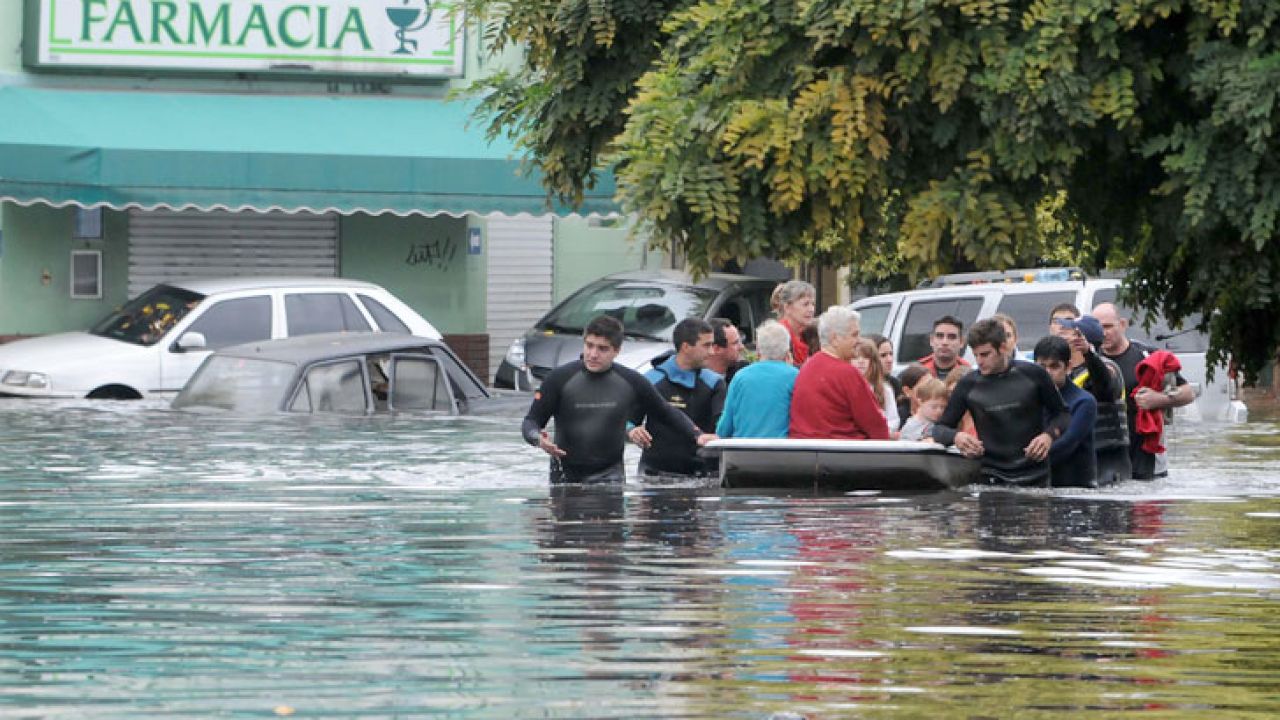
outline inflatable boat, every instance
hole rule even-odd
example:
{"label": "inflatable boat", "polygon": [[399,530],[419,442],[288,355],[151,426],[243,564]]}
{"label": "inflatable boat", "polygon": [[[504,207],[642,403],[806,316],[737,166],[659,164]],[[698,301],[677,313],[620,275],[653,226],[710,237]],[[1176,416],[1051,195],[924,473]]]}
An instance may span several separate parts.
{"label": "inflatable boat", "polygon": [[965,457],[957,451],[929,442],[849,440],[755,439],[720,439],[710,442],[703,450],[720,456],[720,480],[725,488],[774,488],[813,491],[846,491],[865,490],[919,492],[962,488],[980,481],[980,466],[978,460]]}

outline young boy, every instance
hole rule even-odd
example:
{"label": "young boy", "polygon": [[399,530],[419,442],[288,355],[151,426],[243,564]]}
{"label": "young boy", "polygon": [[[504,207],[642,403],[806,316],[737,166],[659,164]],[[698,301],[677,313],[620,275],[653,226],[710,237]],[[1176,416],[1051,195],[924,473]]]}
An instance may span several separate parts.
{"label": "young boy", "polygon": [[1097,487],[1097,468],[1094,447],[1094,428],[1097,416],[1097,403],[1093,396],[1069,380],[1071,349],[1069,343],[1061,337],[1048,334],[1038,342],[1033,351],[1035,362],[1047,372],[1059,390],[1070,414],[1070,422],[1062,435],[1053,440],[1049,453],[1053,487]]}
{"label": "young boy", "polygon": [[948,391],[944,382],[932,376],[919,379],[914,389],[917,410],[902,427],[900,439],[910,441],[932,440],[932,428],[941,416],[946,407]]}

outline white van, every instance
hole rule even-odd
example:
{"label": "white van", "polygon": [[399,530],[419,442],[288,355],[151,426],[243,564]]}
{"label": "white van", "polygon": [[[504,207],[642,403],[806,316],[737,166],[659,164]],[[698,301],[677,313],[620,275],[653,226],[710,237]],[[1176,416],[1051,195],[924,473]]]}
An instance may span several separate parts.
{"label": "white van", "polygon": [[[878,333],[890,339],[895,349],[895,372],[931,353],[929,338],[934,320],[947,314],[962,320],[966,330],[976,321],[1001,312],[1012,317],[1018,326],[1020,352],[1029,352],[1048,331],[1050,311],[1059,303],[1072,303],[1086,314],[1099,303],[1116,301],[1120,279],[1087,279],[1077,270],[1057,269],[964,274],[937,278],[929,288],[872,296],[855,301],[851,306],[860,313],[862,334]],[[1206,380],[1207,335],[1193,329],[1200,316],[1188,318],[1183,329],[1170,329],[1160,317],[1146,329],[1139,314],[1130,322],[1129,337],[1153,347],[1174,352],[1183,364],[1182,375],[1197,389],[1198,401],[1180,414],[1220,421],[1241,410],[1231,406],[1237,395],[1235,384],[1226,377],[1226,368],[1217,368],[1212,383]],[[972,352],[966,347],[966,358],[972,361]]]}

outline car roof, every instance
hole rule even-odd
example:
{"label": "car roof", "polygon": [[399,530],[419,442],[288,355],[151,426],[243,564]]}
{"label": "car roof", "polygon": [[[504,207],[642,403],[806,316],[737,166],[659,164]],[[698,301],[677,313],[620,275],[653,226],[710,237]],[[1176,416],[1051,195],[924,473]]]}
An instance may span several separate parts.
{"label": "car roof", "polygon": [[255,290],[275,288],[338,288],[376,290],[379,286],[365,281],[343,278],[292,276],[264,276],[260,277],[206,277],[173,279],[162,283],[175,287],[187,289],[204,295],[247,290]]}
{"label": "car roof", "polygon": [[735,284],[749,284],[776,285],[777,281],[747,275],[724,273],[711,273],[694,282],[691,273],[681,270],[661,269],[659,270],[644,270],[621,272],[608,275],[602,279],[613,280],[632,280],[692,285],[719,290]]}
{"label": "car roof", "polygon": [[299,336],[287,338],[246,343],[227,347],[217,351],[216,355],[251,358],[305,365],[330,358],[360,354],[389,352],[424,347],[446,347],[442,341],[400,333],[385,332],[373,333],[352,333],[334,332]]}
{"label": "car roof", "polygon": [[1015,282],[1003,283],[980,283],[908,290],[870,296],[856,300],[853,304],[864,304],[871,301],[882,301],[900,298],[969,296],[996,292],[1004,294],[1028,294],[1050,292],[1076,291],[1083,288],[1095,289],[1118,287],[1121,281],[1117,279],[1101,278],[1092,278],[1082,281]]}

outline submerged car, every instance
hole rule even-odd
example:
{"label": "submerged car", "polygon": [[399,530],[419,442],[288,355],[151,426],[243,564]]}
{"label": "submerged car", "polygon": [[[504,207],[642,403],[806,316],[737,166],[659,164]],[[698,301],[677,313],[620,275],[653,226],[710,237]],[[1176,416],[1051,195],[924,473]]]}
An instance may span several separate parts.
{"label": "submerged car", "polygon": [[529,402],[527,395],[493,395],[442,341],[396,333],[330,333],[243,344],[219,350],[207,359],[171,403],[176,410],[205,408],[249,414],[281,412],[306,413],[335,413],[361,415],[394,412],[436,412],[448,414],[491,414],[523,413]]}
{"label": "submerged car", "polygon": [[575,360],[582,353],[582,329],[598,315],[610,315],[622,322],[627,336],[616,362],[633,369],[644,370],[652,358],[671,349],[673,327],[686,317],[712,318],[723,317],[738,327],[744,342],[750,344],[756,327],[771,316],[770,298],[777,281],[741,275],[713,273],[696,282],[684,271],[636,271],[610,275],[588,284],[557,305],[511,345],[495,375],[494,387],[532,389],[557,366]]}
{"label": "submerged car", "polygon": [[65,398],[132,399],[176,393],[214,350],[246,342],[329,332],[400,332],[438,340],[442,335],[415,311],[379,285],[346,278],[232,278],[188,280],[156,285],[108,315],[87,332],[69,332],[26,339],[0,345],[0,395]]}

